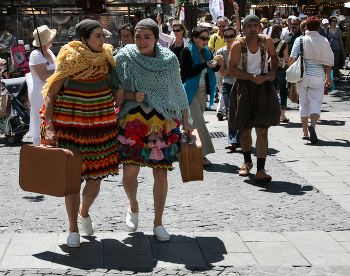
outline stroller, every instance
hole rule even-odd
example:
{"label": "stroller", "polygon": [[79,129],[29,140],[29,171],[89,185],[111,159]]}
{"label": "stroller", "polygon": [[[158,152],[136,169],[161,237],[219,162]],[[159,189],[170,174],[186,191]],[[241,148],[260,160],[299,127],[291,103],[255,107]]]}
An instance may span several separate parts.
{"label": "stroller", "polygon": [[6,79],[2,79],[1,82],[2,86],[6,89],[1,94],[9,93],[11,96],[11,115],[0,119],[0,133],[4,133],[8,143],[11,144],[22,140],[24,135],[29,131],[30,115],[27,109],[22,102],[27,101],[28,99],[28,92],[27,85],[25,77],[18,77],[20,78]]}

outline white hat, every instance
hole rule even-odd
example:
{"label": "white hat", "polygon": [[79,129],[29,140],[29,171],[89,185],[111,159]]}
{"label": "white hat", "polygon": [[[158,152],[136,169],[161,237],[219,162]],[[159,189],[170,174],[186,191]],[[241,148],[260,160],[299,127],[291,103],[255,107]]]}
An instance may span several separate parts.
{"label": "white hat", "polygon": [[290,15],[287,19],[287,20],[292,19],[294,18],[292,17],[296,17],[294,15]]}
{"label": "white hat", "polygon": [[324,18],[323,20],[322,18],[322,24],[329,24],[329,23],[328,19]]}
{"label": "white hat", "polygon": [[[40,47],[40,43],[41,43],[41,46],[43,46],[50,42],[54,38],[56,34],[56,30],[54,29],[50,30],[48,26],[47,25],[43,25],[34,30],[33,33],[34,40],[32,44],[33,44],[34,47]],[[39,41],[38,33],[39,31],[40,38],[40,42]]]}
{"label": "white hat", "polygon": [[0,59],[0,64],[5,64],[6,62],[6,60],[1,58]]}
{"label": "white hat", "polygon": [[298,17],[301,19],[304,18],[308,18],[306,17],[308,16],[302,13],[301,14],[300,13]]}

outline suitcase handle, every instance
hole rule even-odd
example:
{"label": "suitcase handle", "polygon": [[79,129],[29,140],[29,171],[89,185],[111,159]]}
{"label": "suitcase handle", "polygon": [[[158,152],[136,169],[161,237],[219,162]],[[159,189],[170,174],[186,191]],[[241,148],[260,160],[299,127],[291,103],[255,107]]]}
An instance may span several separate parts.
{"label": "suitcase handle", "polygon": [[186,139],[186,143],[190,144],[194,144],[195,143],[191,138],[191,133],[189,129],[185,135]]}

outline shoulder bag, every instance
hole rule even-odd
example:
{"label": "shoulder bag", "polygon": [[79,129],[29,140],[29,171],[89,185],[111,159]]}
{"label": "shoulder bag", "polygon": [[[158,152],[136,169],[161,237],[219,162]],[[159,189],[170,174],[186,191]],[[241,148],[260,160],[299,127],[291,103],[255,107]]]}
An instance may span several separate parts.
{"label": "shoulder bag", "polygon": [[300,54],[298,58],[286,71],[286,80],[290,83],[296,83],[300,81],[304,78],[305,72],[305,62],[303,56],[303,40],[301,37],[300,42]]}

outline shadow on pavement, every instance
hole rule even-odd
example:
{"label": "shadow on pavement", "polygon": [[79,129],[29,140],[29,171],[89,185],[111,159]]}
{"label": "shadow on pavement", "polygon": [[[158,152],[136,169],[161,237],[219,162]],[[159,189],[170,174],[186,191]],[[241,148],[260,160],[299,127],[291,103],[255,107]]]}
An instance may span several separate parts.
{"label": "shadow on pavement", "polygon": [[[65,244],[59,244],[55,252],[47,251],[32,255],[39,259],[53,262],[53,267],[61,266],[65,268],[69,267],[79,269],[95,269],[99,268],[114,269],[121,271],[146,272],[152,272],[157,266],[162,267],[171,267],[173,263],[178,267],[184,265],[186,269],[194,271],[199,270],[204,271],[209,270],[213,267],[212,263],[220,262],[224,259],[223,255],[227,253],[224,243],[218,237],[197,237],[195,238],[182,235],[171,235],[171,240],[168,242],[160,242],[152,235],[146,235],[140,232],[130,233],[129,236],[121,241],[115,239],[109,238],[98,240],[93,236],[85,236],[81,237],[81,246],[78,248],[70,248]],[[54,257],[50,261],[48,258],[50,255]]]}
{"label": "shadow on pavement", "polygon": [[210,171],[217,172],[229,173],[233,174],[237,174],[240,168],[234,165],[226,163],[220,164],[218,164],[212,163],[212,166],[210,167],[203,167],[203,170],[210,172]]}
{"label": "shadow on pavement", "polygon": [[350,147],[350,143],[349,140],[341,139],[335,139],[338,141],[324,141],[319,139],[317,143],[315,144],[308,143],[306,144],[307,146],[320,147],[325,147],[323,146],[330,147],[330,146],[337,147]]}
{"label": "shadow on pavement", "polygon": [[28,200],[30,202],[40,202],[44,201],[44,196],[42,195],[38,196],[24,196],[23,199]]}
{"label": "shadow on pavement", "polygon": [[254,186],[261,187],[260,191],[272,193],[286,193],[290,195],[303,195],[307,192],[313,190],[314,187],[310,185],[303,186],[303,185],[292,183],[291,182],[275,181],[272,180],[272,182],[264,184],[255,182],[254,177],[255,176],[250,176],[249,179],[244,181],[246,183]]}

